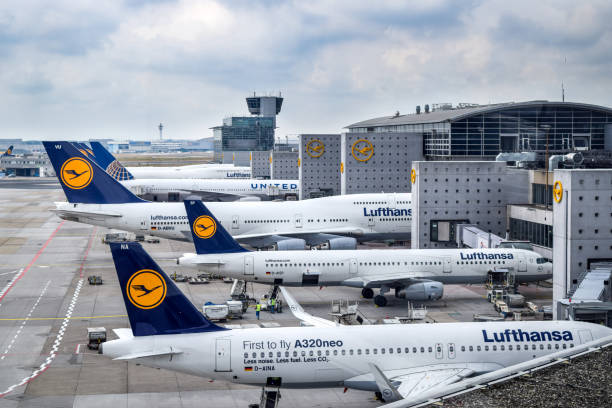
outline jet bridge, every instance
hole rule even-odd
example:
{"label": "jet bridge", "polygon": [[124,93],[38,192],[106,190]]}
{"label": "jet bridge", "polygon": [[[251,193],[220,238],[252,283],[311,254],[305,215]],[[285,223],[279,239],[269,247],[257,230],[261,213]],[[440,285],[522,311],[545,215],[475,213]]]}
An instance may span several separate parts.
{"label": "jet bridge", "polygon": [[575,286],[570,292],[567,298],[560,300],[557,304],[557,308],[558,316],[563,316],[567,319],[585,321],[604,324],[612,328],[612,262],[599,262],[591,265],[591,270],[587,270],[579,279],[575,280]]}
{"label": "jet bridge", "polygon": [[485,231],[481,229],[476,225],[472,224],[456,224],[457,231],[456,238],[457,244],[459,248],[465,247],[474,248],[496,248],[505,240],[494,234]]}

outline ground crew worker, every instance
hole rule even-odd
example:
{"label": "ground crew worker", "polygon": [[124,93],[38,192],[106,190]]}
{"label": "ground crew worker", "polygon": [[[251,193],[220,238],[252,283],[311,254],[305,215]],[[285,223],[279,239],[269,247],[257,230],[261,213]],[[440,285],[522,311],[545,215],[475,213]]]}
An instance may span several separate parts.
{"label": "ground crew worker", "polygon": [[260,318],[261,304],[259,303],[257,303],[255,308],[256,314],[257,319],[259,320]]}
{"label": "ground crew worker", "polygon": [[271,313],[275,313],[275,311],[276,299],[274,298],[273,297],[270,301]]}

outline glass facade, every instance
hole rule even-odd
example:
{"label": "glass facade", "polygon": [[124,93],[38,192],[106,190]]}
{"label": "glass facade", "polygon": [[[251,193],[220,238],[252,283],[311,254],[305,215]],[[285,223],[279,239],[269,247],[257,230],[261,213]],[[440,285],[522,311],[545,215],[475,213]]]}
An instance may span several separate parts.
{"label": "glass facade", "polygon": [[[595,109],[572,103],[518,103],[485,110],[480,108],[474,114],[458,119],[453,119],[463,116],[462,109],[451,110],[447,118],[435,123],[423,123],[366,125],[350,127],[350,131],[356,133],[416,133],[423,136],[424,155],[429,157],[450,156],[462,156],[493,157],[502,152],[545,151],[547,146],[550,151],[589,150],[600,150],[604,149],[605,128],[606,124],[612,124],[612,111],[605,108]],[[427,120],[427,114],[420,114],[423,120]],[[408,115],[411,121],[417,119],[412,115]]]}
{"label": "glass facade", "polygon": [[275,124],[275,117],[230,117],[225,119],[223,125],[213,129],[215,156],[220,155],[221,151],[265,151],[272,150],[274,146]]}
{"label": "glass facade", "polygon": [[552,206],[553,186],[549,185],[547,189],[545,184],[532,183],[532,203],[535,204],[545,205]]}
{"label": "glass facade", "polygon": [[545,247],[552,248],[553,240],[553,233],[552,226],[547,225],[513,218],[510,218],[510,230],[509,235],[511,240],[529,241],[533,244]]}
{"label": "glass facade", "polygon": [[595,149],[604,149],[604,128],[607,123],[612,123],[612,115],[596,110],[567,106],[549,105],[545,104],[521,108],[507,108],[492,112],[474,115],[451,123],[451,155],[480,156],[494,156],[501,152],[536,151],[545,151],[548,137],[548,150]]}

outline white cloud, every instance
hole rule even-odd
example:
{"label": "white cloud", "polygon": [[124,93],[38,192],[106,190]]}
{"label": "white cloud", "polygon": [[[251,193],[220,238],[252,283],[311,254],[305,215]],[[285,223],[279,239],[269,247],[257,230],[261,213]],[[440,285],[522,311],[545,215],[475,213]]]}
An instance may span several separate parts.
{"label": "white cloud", "polygon": [[383,1],[378,3],[347,1],[226,2],[189,0],[133,3],[58,0],[54,2],[12,2],[0,4],[0,94],[5,105],[0,115],[7,137],[43,138],[78,137],[150,138],[156,136],[156,125],[163,120],[169,137],[199,138],[211,136],[209,127],[219,124],[225,115],[246,113],[244,98],[249,92],[282,92],[286,98],[278,121],[279,135],[315,132],[338,132],[349,123],[381,115],[411,111],[416,104],[465,101],[482,103],[534,99],[559,99],[561,79],[565,81],[570,99],[610,106],[611,29],[612,5],[604,1],[514,1],[453,2],[445,1]]}

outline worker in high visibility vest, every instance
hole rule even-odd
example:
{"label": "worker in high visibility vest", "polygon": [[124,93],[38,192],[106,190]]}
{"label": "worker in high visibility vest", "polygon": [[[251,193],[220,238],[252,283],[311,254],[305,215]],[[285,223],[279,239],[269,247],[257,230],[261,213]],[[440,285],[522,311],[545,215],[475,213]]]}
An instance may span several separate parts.
{"label": "worker in high visibility vest", "polygon": [[260,318],[261,304],[259,303],[257,303],[255,308],[256,314],[257,319],[259,320]]}
{"label": "worker in high visibility vest", "polygon": [[274,298],[273,297],[270,301],[270,311],[271,313],[275,313],[275,311],[276,299]]}

